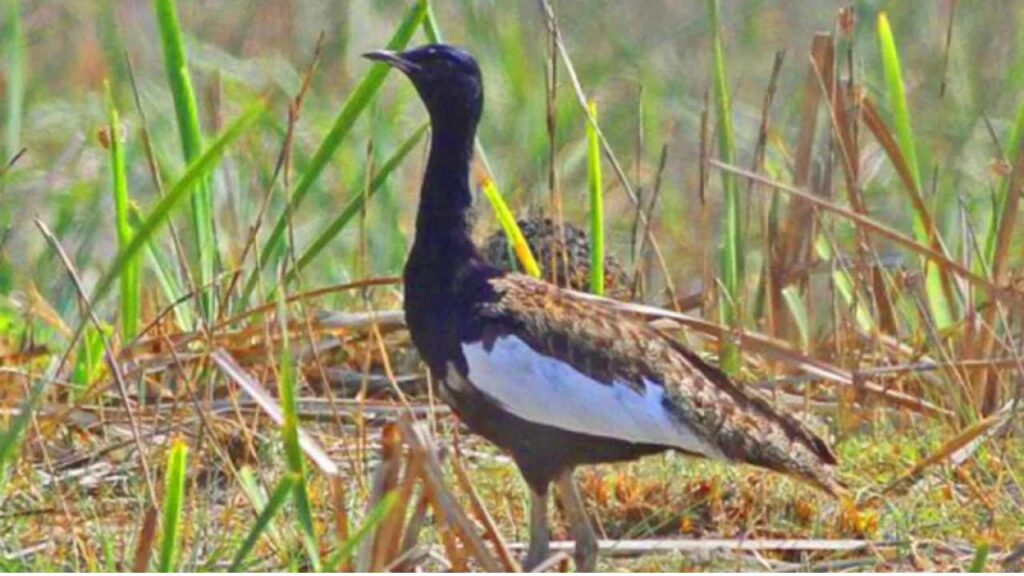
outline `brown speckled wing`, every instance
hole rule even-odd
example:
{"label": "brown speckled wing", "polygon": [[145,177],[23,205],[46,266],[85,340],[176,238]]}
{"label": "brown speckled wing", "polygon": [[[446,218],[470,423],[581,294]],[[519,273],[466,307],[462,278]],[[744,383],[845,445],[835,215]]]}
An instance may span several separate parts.
{"label": "brown speckled wing", "polygon": [[491,280],[498,298],[480,309],[482,319],[491,320],[483,341],[510,330],[540,353],[561,359],[598,382],[609,385],[613,380],[639,388],[645,379],[663,385],[674,415],[726,458],[767,468],[795,476],[834,494],[842,491],[831,470],[837,459],[827,443],[793,417],[776,411],[767,400],[755,392],[739,388],[725,375],[671,338],[649,326],[638,317],[613,309],[600,301],[586,298],[523,275],[512,274]]}

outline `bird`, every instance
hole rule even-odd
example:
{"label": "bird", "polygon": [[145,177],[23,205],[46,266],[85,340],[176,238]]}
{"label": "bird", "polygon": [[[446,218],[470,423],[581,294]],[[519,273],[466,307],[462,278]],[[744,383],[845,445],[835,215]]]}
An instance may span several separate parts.
{"label": "bird", "polygon": [[696,457],[750,464],[790,475],[835,496],[845,491],[836,474],[837,458],[830,445],[792,415],[775,410],[766,398],[735,383],[716,367],[618,302],[570,290],[526,275],[502,270],[487,261],[471,238],[471,171],[476,133],[483,112],[484,92],[480,66],[465,49],[445,44],[430,44],[403,51],[374,50],[363,56],[401,71],[412,83],[426,109],[431,125],[430,147],[415,220],[415,234],[403,272],[405,316],[412,342],[439,385],[439,394],[465,426],[511,455],[530,491],[529,542],[523,567],[534,568],[547,558],[549,550],[548,496],[554,484],[575,541],[574,561],[579,572],[596,569],[599,543],[572,475],[577,466],[630,460],[671,450]]}
{"label": "bird", "polygon": [[[591,277],[590,246],[588,233],[566,221],[559,225],[551,217],[536,216],[517,219],[517,224],[531,251],[542,268],[544,278],[557,285],[589,293]],[[499,229],[485,239],[481,252],[487,262],[505,271],[516,270],[506,233]],[[630,280],[625,270],[613,256],[607,254],[604,259],[605,294],[612,298],[625,301],[631,299]]]}

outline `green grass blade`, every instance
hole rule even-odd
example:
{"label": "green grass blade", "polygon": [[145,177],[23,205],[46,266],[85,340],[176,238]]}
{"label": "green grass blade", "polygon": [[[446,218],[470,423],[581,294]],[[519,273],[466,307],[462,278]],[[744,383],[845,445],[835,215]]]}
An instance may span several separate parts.
{"label": "green grass blade", "polygon": [[279,512],[283,505],[293,493],[300,479],[292,473],[283,478],[275,489],[267,503],[263,508],[235,556],[229,568],[229,572],[237,572],[242,570],[242,565],[263,534],[268,529],[273,518]]}
{"label": "green grass blade", "polygon": [[4,155],[0,163],[4,164],[20,150],[21,130],[26,82],[25,74],[26,48],[21,25],[20,0],[6,0],[6,25],[3,32],[4,56],[7,63],[6,86],[4,97],[6,101],[4,124]]}
{"label": "green grass blade", "polygon": [[[188,69],[183,37],[178,20],[175,0],[154,0],[154,6],[163,49],[165,67],[174,103],[176,118],[181,140],[183,155],[186,164],[190,164],[200,155],[202,147],[202,136],[195,96]],[[214,219],[213,196],[206,180],[197,183],[197,192],[191,196],[193,224],[199,268],[198,284],[203,287],[214,277],[217,252]],[[205,315],[212,317],[216,300],[213,294],[204,291],[201,300]]]}
{"label": "green grass blade", "polygon": [[590,274],[590,291],[598,295],[604,295],[604,224],[603,189],[601,167],[600,145],[594,124],[597,120],[597,107],[595,102],[590,102],[589,111],[591,117],[586,126],[587,152],[588,182],[590,205]]}
{"label": "green grass blade", "polygon": [[[130,244],[133,233],[129,212],[130,202],[128,193],[124,151],[120,136],[120,120],[109,85],[107,83],[108,115],[108,139],[118,247],[122,251]],[[120,276],[122,338],[127,341],[135,336],[138,330],[140,307],[140,273],[138,259],[133,257],[125,262],[123,270]]]}
{"label": "green grass blade", "polygon": [[170,449],[165,479],[165,483],[160,550],[158,561],[158,571],[165,573],[177,571],[177,559],[180,548],[180,523],[183,509],[187,467],[187,444],[181,440],[175,440]]}
{"label": "green grass blade", "polygon": [[0,436],[0,500],[6,496],[6,485],[9,467],[17,455],[23,438],[23,433],[27,428],[31,420],[31,415],[43,393],[45,382],[41,380],[33,385],[28,397],[23,403],[17,414],[11,422],[9,427]]}
{"label": "green grass blade", "polygon": [[[310,160],[284,209],[269,235],[260,255],[259,267],[250,274],[243,293],[243,300],[247,299],[256,285],[256,276],[269,264],[277,259],[283,252],[285,231],[289,218],[304,200],[331,158],[348,134],[356,121],[370,104],[390,71],[390,67],[382,63],[374,63],[347,99],[330,130]],[[420,1],[409,9],[387,45],[388,50],[401,50],[406,46],[423,20],[426,10],[426,2]]]}
{"label": "green grass blade", "polygon": [[365,538],[373,534],[378,525],[386,518],[391,509],[396,503],[398,499],[397,493],[393,491],[386,494],[368,513],[360,526],[335,552],[330,558],[325,567],[328,571],[335,571],[340,565],[351,557]]}
{"label": "green grass blade", "polygon": [[[178,276],[173,272],[176,268],[167,261],[163,253],[153,249],[152,241],[145,245],[147,259],[167,302],[175,302],[185,294]],[[192,308],[187,306],[174,306],[173,312],[180,328],[188,331],[194,324],[193,318],[191,314]],[[137,205],[133,203],[129,207],[130,223],[135,230],[142,225],[143,218]]]}
{"label": "green grass blade", "polygon": [[[880,51],[898,145],[906,163],[915,188],[914,194],[919,195],[921,191],[921,176],[906,97],[906,92],[899,55],[889,21],[885,12],[879,12],[877,25]],[[933,263],[925,262],[926,290],[929,308],[938,329],[943,330],[951,326],[956,320],[945,295],[941,270]],[[929,245],[933,245],[932,232],[928,227],[926,216],[914,210],[914,232],[918,240]]]}
{"label": "green grass blade", "polygon": [[[480,185],[494,212],[509,242],[510,248],[517,258],[522,269],[528,274],[534,277],[541,277],[541,269],[533,255],[529,246],[524,237],[512,212],[505,201],[492,177],[493,172],[490,167],[484,150],[478,139],[476,146],[477,156],[486,169],[487,176],[481,181]],[[430,42],[435,43],[443,42],[442,36],[431,6],[427,1],[427,13],[423,23],[424,32]]]}
{"label": "green grass blade", "polygon": [[896,133],[900,148],[906,160],[916,187],[919,191],[921,187],[921,177],[906,99],[906,93],[899,56],[889,21],[885,12],[880,12],[878,16],[878,32],[884,71],[888,93],[894,119]]}
{"label": "green grass blade", "polygon": [[[238,470],[238,480],[241,487],[254,510],[261,514],[269,502],[269,500],[260,479],[250,466],[244,466]],[[281,531],[280,523],[272,518],[269,525],[264,531],[268,539],[276,543],[281,543],[285,541]],[[290,498],[293,491],[289,491],[285,494],[285,498]],[[286,477],[293,478],[290,474]]]}
{"label": "green grass blade", "polygon": [[106,365],[103,360],[104,348],[104,338],[112,335],[108,327],[104,326],[103,330],[108,333],[103,334],[91,324],[85,327],[83,336],[79,344],[74,367],[71,375],[72,391],[71,395],[73,400],[77,400],[80,395],[85,391],[92,382],[99,378]]}
{"label": "green grass blade", "polygon": [[485,176],[480,184],[485,196],[491,205],[513,251],[518,258],[520,264],[525,272],[531,276],[537,278],[541,277],[541,269],[533,255],[525,238],[517,224],[515,217],[504,201],[493,180],[489,176]]}
{"label": "green grass blade", "polygon": [[362,210],[363,206],[386,181],[394,170],[398,167],[421,140],[426,133],[429,125],[425,124],[404,141],[373,177],[366,195],[358,192],[342,211],[314,240],[298,259],[295,266],[286,277],[286,282],[292,281],[297,273],[301,272],[352,220]]}
{"label": "green grass blade", "polygon": [[431,0],[426,0],[426,14],[423,23],[423,30],[429,42],[434,43],[443,43],[443,38],[434,13]]}
{"label": "green grass blade", "polygon": [[281,356],[278,377],[278,394],[283,416],[282,434],[288,469],[297,480],[292,492],[296,508],[302,541],[314,571],[319,571],[320,559],[310,501],[306,485],[303,454],[300,444],[295,375],[288,334],[288,316],[283,291],[277,291],[277,306],[281,337]]}
{"label": "green grass blade", "polygon": [[986,566],[990,550],[990,543],[984,542],[977,546],[973,557],[968,569],[968,573],[978,573],[985,572],[985,566]]}
{"label": "green grass blade", "polygon": [[808,314],[798,287],[794,285],[789,285],[782,290],[782,295],[784,300],[798,330],[801,346],[801,350],[806,351],[809,349],[810,337],[810,328]]}
{"label": "green grass blade", "polygon": [[201,153],[202,141],[197,105],[188,69],[183,37],[178,19],[175,0],[153,0],[163,50],[165,67],[174,102],[175,112],[184,157],[188,163]]}
{"label": "green grass blade", "polygon": [[108,573],[119,572],[119,560],[118,551],[119,549],[111,531],[101,529],[97,535],[100,541],[100,548],[102,551],[103,564],[95,570],[97,571],[101,570]]}
{"label": "green grass blade", "polygon": [[[726,294],[721,300],[721,317],[723,324],[732,329],[740,329],[742,325],[742,316],[739,308],[743,300],[744,270],[743,236],[741,226],[742,213],[739,192],[735,176],[726,170],[721,172],[725,200],[723,241],[719,251],[721,280]],[[713,36],[713,82],[717,121],[719,156],[722,161],[731,165],[735,164],[735,149],[731,110],[730,95],[727,83],[719,6],[718,0],[708,0]],[[724,340],[720,365],[727,374],[735,375],[741,367],[741,356],[739,346],[728,340]]]}
{"label": "green grass blade", "polygon": [[[991,270],[997,247],[998,230],[1004,214],[1011,179],[1007,177],[1003,181],[997,191],[994,208],[989,221],[985,242],[985,249],[984,256],[985,260],[983,270]],[[1024,103],[1022,103],[1018,111],[1016,121],[1007,139],[1003,153],[1007,162],[1013,163],[1016,159],[1024,137]]]}
{"label": "green grass blade", "polygon": [[196,190],[196,185],[210,175],[229,146],[262,115],[265,109],[265,104],[261,101],[246,110],[221,133],[194,162],[192,162],[181,177],[159,201],[135,232],[127,247],[119,251],[110,267],[99,280],[93,292],[91,300],[94,304],[104,297],[115,279],[122,274],[125,264],[135,258],[139,250],[146,245],[160,226],[165,223],[171,212],[181,200]]}
{"label": "green grass blade", "polygon": [[[832,273],[833,284],[846,306],[852,310],[857,323],[861,330],[868,334],[874,334],[877,328],[875,321],[867,304],[869,300],[858,293],[855,283],[848,270],[837,266]],[[822,262],[833,262],[835,254],[828,240],[823,233],[814,237],[814,248]]]}

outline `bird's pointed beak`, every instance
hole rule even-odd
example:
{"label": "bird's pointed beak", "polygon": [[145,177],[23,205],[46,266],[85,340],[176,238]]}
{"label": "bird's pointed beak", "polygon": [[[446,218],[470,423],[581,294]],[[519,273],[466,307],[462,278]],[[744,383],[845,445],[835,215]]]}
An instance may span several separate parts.
{"label": "bird's pointed beak", "polygon": [[403,57],[400,53],[388,50],[373,50],[362,55],[367,59],[384,63],[393,67],[407,74],[415,73],[419,68],[419,65]]}

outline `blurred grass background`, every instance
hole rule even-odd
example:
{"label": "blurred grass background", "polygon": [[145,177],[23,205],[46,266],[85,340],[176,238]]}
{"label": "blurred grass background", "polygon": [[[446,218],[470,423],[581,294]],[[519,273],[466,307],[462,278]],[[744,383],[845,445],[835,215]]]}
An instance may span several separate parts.
{"label": "blurred grass background", "polygon": [[[70,249],[88,282],[115,251],[114,215],[104,150],[95,136],[105,125],[103,82],[109,78],[129,143],[126,149],[130,195],[135,204],[150,206],[156,195],[136,137],[140,121],[133,107],[124,55],[132,60],[159,164],[167,175],[180,174],[183,166],[153,13],[145,3],[40,3],[5,0],[9,8],[20,5],[24,66],[22,106],[12,118],[12,58],[3,59],[4,119],[8,159],[23,145],[28,151],[4,181],[0,221],[5,226],[3,288],[8,293],[34,284],[49,302],[72,304],[67,285],[30,221],[44,216]],[[233,152],[213,183],[220,247],[229,263],[238,254],[273,167],[276,133],[284,131],[282,101],[295,93],[320,31],[327,33],[322,58],[296,129],[295,163],[300,167],[324,134],[355,79],[368,67],[358,54],[384,44],[404,7],[404,2],[283,2],[249,2],[243,9],[229,2],[185,3],[180,8],[202,127],[211,135],[239,110],[242,98],[267,94],[278,106],[259,131]],[[698,216],[700,114],[711,68],[708,14],[701,3],[642,2],[627,10],[600,1],[556,3],[565,40],[583,83],[602,109],[602,128],[639,184],[650,188],[661,144],[669,145],[661,202],[653,225],[683,292],[700,276],[701,251],[717,247],[717,238],[700,238]],[[949,2],[899,3],[887,6],[901,53],[924,173],[940,166],[934,201],[937,223],[950,233],[957,226],[955,192],[962,189],[975,220],[985,222],[990,205],[992,145],[982,117],[987,116],[999,134],[1009,130],[1024,82],[1024,44],[1018,31],[1024,7],[1009,0],[957,10],[948,66],[944,61]],[[519,211],[545,206],[547,181],[544,72],[546,41],[540,10],[532,3],[443,2],[434,7],[450,41],[466,46],[480,59],[485,74],[487,103],[481,136],[504,194]],[[800,97],[812,32],[831,29],[836,7],[831,3],[740,1],[723,5],[723,21],[736,127],[738,166],[750,165],[760,117],[760,105],[775,51],[787,49],[772,117],[772,143],[794,142],[802,109]],[[294,219],[296,244],[302,246],[363,187],[367,138],[372,137],[378,165],[424,118],[410,87],[390,80],[368,115],[358,122]],[[416,198],[417,162],[407,162],[383,189],[368,213],[371,274],[393,274],[401,268]],[[559,99],[557,130],[559,173],[570,221],[586,222],[585,122],[571,96]],[[874,216],[905,230],[910,222],[892,168],[875,155],[864,192]],[[858,22],[854,39],[861,82],[873,92],[885,94],[873,26],[881,2],[855,2]],[[355,227],[351,227],[303,274],[310,286],[352,279]],[[631,217],[609,218],[609,247],[614,253],[627,254]],[[608,191],[608,213],[624,216],[632,211],[622,193]],[[791,150],[769,145],[768,166],[781,170]],[[707,198],[716,211],[722,196],[715,192]],[[276,194],[270,212],[280,211],[281,195]]]}

